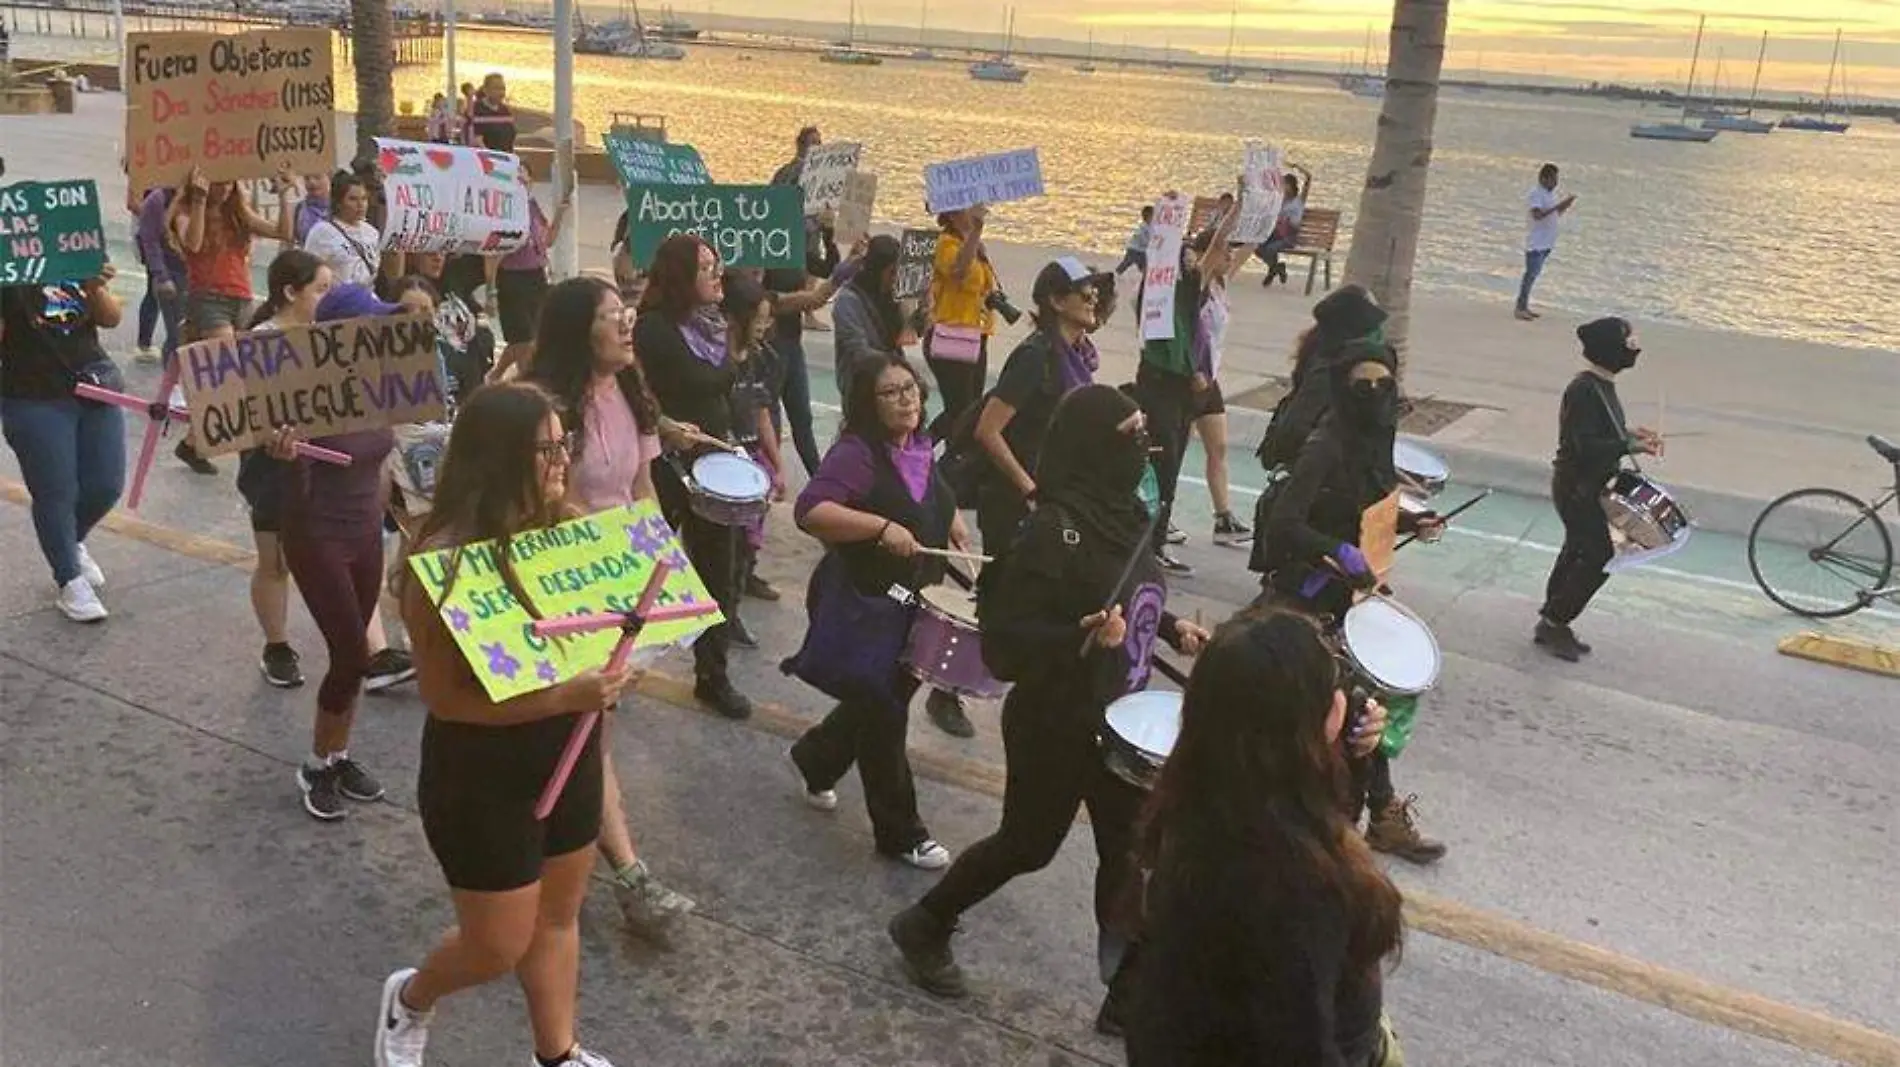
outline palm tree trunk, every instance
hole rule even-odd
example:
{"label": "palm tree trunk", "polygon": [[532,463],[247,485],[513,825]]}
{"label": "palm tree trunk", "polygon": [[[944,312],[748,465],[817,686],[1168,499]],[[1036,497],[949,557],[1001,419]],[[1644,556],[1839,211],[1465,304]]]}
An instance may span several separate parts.
{"label": "palm tree trunk", "polygon": [[1412,281],[1425,205],[1440,76],[1446,46],[1449,0],[1394,0],[1387,89],[1378,123],[1375,144],[1360,202],[1344,279],[1368,287],[1390,314],[1385,333],[1398,352],[1402,371],[1406,356]]}
{"label": "palm tree trunk", "polygon": [[358,101],[356,119],[357,156],[374,158],[373,138],[393,134],[394,97],[393,84],[394,35],[391,8],[387,0],[351,0],[351,46]]}

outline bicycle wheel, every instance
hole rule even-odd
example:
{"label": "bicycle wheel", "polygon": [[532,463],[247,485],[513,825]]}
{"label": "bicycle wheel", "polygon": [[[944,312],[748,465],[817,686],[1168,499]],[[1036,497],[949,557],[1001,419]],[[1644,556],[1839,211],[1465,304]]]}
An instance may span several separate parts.
{"label": "bicycle wheel", "polygon": [[1862,594],[1886,586],[1894,565],[1892,538],[1881,520],[1864,502],[1844,492],[1820,487],[1793,491],[1771,502],[1756,520],[1749,537],[1748,552],[1751,571],[1765,594],[1775,603],[1800,616],[1820,619],[1847,616],[1865,606]]}

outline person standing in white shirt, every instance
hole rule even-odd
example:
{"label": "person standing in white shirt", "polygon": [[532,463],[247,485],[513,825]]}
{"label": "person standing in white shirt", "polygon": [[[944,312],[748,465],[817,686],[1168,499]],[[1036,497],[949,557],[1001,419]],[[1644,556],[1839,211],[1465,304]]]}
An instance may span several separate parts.
{"label": "person standing in white shirt", "polygon": [[331,181],[331,216],[313,225],[304,241],[304,248],[330,268],[336,285],[355,284],[373,288],[381,259],[380,233],[367,220],[369,192],[362,178],[350,172],[340,170]]}
{"label": "person standing in white shirt", "polygon": [[1556,244],[1560,219],[1575,204],[1575,195],[1558,198],[1559,167],[1548,162],[1540,170],[1537,184],[1529,193],[1529,230],[1526,244],[1525,267],[1516,303],[1515,317],[1522,321],[1534,321],[1540,316],[1529,308],[1531,292]]}

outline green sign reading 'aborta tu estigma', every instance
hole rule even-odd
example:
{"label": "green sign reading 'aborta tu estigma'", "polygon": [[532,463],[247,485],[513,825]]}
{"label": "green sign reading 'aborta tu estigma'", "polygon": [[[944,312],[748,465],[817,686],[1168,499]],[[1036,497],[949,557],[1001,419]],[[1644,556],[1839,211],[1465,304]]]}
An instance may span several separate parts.
{"label": "green sign reading 'aborta tu estigma'", "polygon": [[667,185],[643,184],[628,186],[627,195],[631,256],[636,266],[648,267],[661,243],[676,233],[695,233],[716,251],[727,267],[798,268],[805,264],[805,237],[802,190],[796,186],[711,185]]}
{"label": "green sign reading 'aborta tu estigma'", "polygon": [[0,287],[76,281],[97,277],[106,260],[99,195],[96,183],[89,179],[43,183],[29,182],[0,187]]}

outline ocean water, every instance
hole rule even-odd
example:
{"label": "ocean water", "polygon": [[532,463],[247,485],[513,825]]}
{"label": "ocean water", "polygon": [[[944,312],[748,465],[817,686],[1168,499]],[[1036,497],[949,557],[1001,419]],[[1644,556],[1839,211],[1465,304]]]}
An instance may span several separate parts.
{"label": "ocean water", "polygon": [[[1538,291],[1539,302],[1593,314],[1620,314],[1793,339],[1900,350],[1900,124],[1865,119],[1845,137],[1779,131],[1767,136],[1724,134],[1708,145],[1636,141],[1628,125],[1665,116],[1641,106],[1558,97],[1448,91],[1441,98],[1418,279],[1427,292],[1509,298],[1521,269],[1527,195],[1540,163],[1557,161],[1577,202]],[[928,162],[1031,145],[1040,147],[1049,196],[996,207],[990,231],[996,239],[1090,249],[1106,261],[1117,256],[1141,206],[1166,189],[1210,194],[1231,187],[1245,136],[1278,144],[1318,176],[1311,205],[1341,208],[1351,226],[1381,104],[1313,84],[1214,85],[1195,75],[1036,67],[1023,85],[973,82],[960,64],[893,60],[869,69],[820,63],[815,55],[696,46],[683,63],[577,56],[577,117],[596,141],[617,110],[663,114],[673,140],[697,145],[717,181],[762,182],[789,156],[795,130],[815,122],[830,140],[862,141],[880,180],[878,216],[886,222],[923,223],[921,168]],[[467,82],[499,70],[521,105],[552,109],[551,47],[546,36],[467,30],[458,35],[458,75]],[[442,80],[440,68],[406,67],[397,71],[397,96],[421,109]],[[101,43],[46,39],[47,46],[99,48]],[[19,39],[15,53],[33,54],[33,44]]]}

